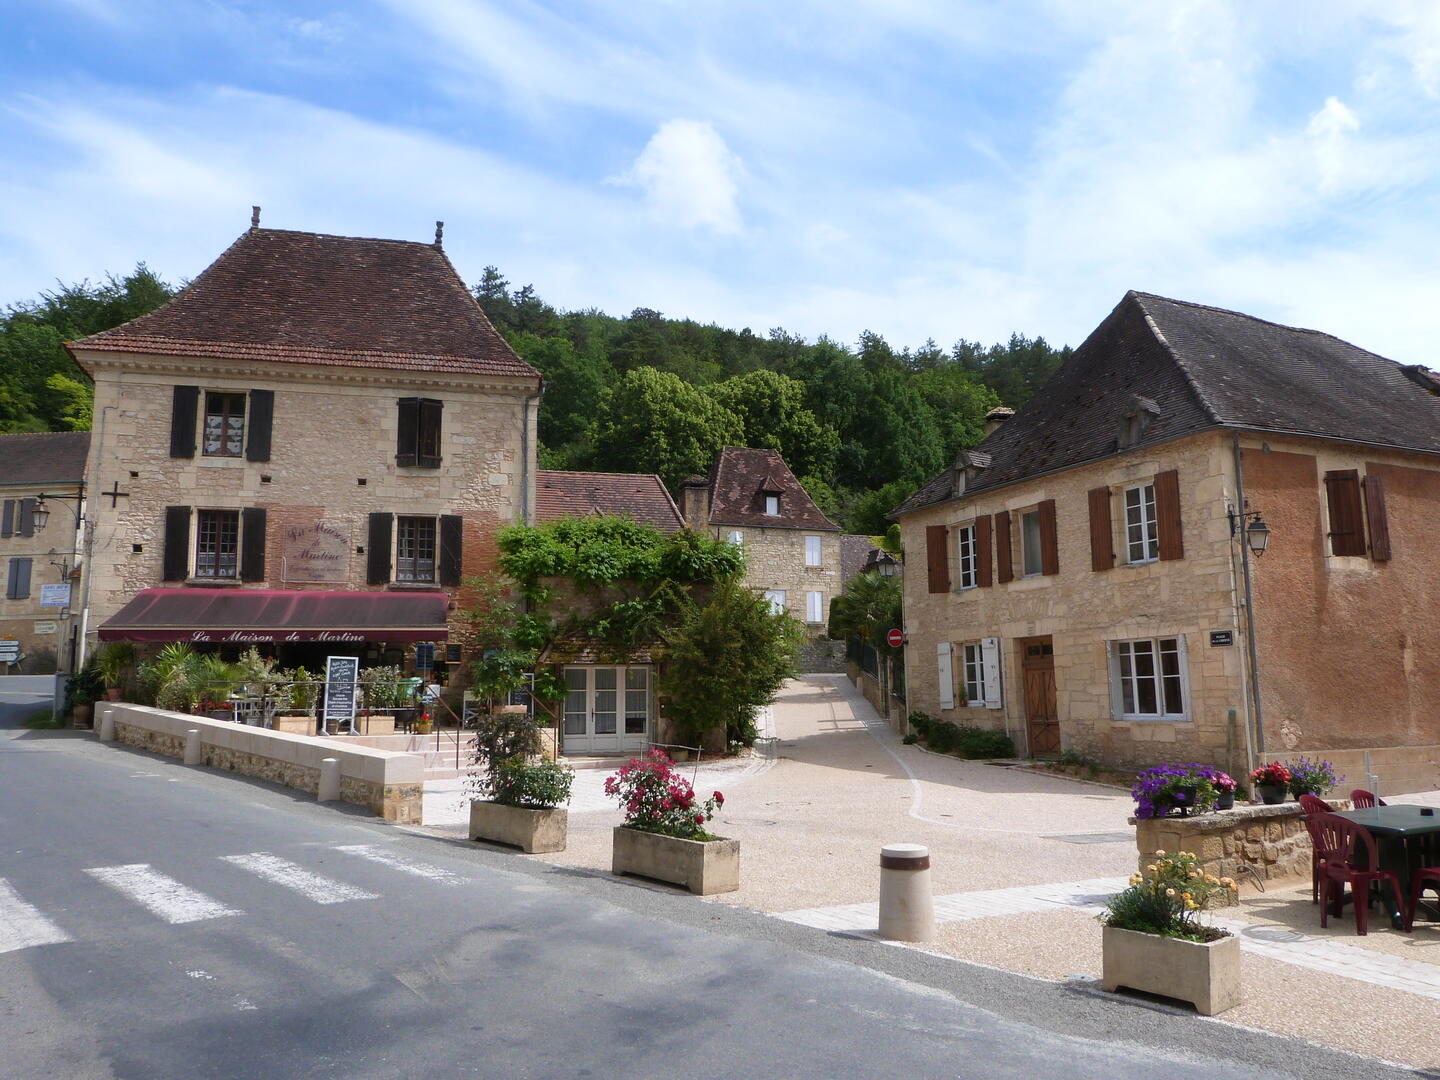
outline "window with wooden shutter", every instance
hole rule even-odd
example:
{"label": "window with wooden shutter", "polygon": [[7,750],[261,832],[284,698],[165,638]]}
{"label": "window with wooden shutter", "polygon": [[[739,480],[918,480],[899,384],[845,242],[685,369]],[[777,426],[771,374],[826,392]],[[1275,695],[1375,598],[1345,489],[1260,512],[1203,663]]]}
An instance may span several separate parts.
{"label": "window with wooden shutter", "polygon": [[1183,543],[1178,470],[1170,470],[1154,475],[1155,509],[1157,522],[1159,559],[1163,561],[1183,559]]}
{"label": "window with wooden shutter", "polygon": [[403,467],[412,467],[418,465],[418,446],[420,398],[403,398],[397,402],[397,441],[396,464]]}
{"label": "window with wooden shutter", "polygon": [[1327,471],[1324,480],[1326,488],[1329,517],[1329,535],[1332,554],[1338,556],[1365,556],[1366,549],[1359,477],[1357,470]]}
{"label": "window with wooden shutter", "polygon": [[1013,580],[1013,556],[1011,536],[1011,518],[1008,511],[1002,511],[994,514],[996,570],[997,581],[1002,584]]}
{"label": "window with wooden shutter", "polygon": [[1055,500],[1051,499],[1040,503],[1038,507],[1041,543],[1042,575],[1054,575],[1058,573],[1058,544]]}
{"label": "window with wooden shutter", "polygon": [[393,525],[393,515],[385,512],[376,512],[368,514],[367,561],[367,583],[373,585],[381,585],[390,583],[391,565],[391,536]]}
{"label": "window with wooden shutter", "polygon": [[28,557],[10,559],[7,580],[6,599],[27,599],[30,594],[31,566],[33,561]]}
{"label": "window with wooden shutter", "polygon": [[954,709],[955,703],[952,658],[952,645],[948,642],[937,643],[937,673],[939,708],[944,709]]}
{"label": "window with wooden shutter", "polygon": [[420,399],[419,406],[417,444],[417,461],[419,467],[438,468],[441,463],[441,434],[443,401],[431,399]]}
{"label": "window with wooden shutter", "polygon": [[3,501],[3,508],[0,508],[0,537],[8,538],[13,535],[15,523],[16,505],[16,500],[8,499]]}
{"label": "window with wooden shutter", "polygon": [[1368,474],[1362,482],[1371,558],[1376,561],[1388,561],[1391,557],[1391,545],[1383,479],[1379,475]]}
{"label": "window with wooden shutter", "polygon": [[196,450],[196,430],[200,387],[178,385],[173,388],[170,457],[175,458],[194,458]]}
{"label": "window with wooden shutter", "polygon": [[1088,494],[1090,539],[1092,558],[1092,571],[1105,571],[1114,567],[1115,556],[1113,538],[1113,527],[1111,513],[1111,493],[1108,487],[1090,489]]}
{"label": "window with wooden shutter", "polygon": [[948,528],[943,525],[933,525],[926,528],[928,587],[930,593],[948,592],[950,587],[950,579],[948,561]]}
{"label": "window with wooden shutter", "polygon": [[241,517],[240,580],[246,582],[260,582],[265,580],[266,526],[266,510],[262,508],[244,508]]}
{"label": "window with wooden shutter", "polygon": [[163,565],[162,577],[166,581],[182,581],[188,576],[190,553],[190,540],[191,506],[167,506],[165,510]]}
{"label": "window with wooden shutter", "polygon": [[442,515],[439,520],[439,584],[443,586],[458,586],[461,582],[462,563],[463,519],[458,515]]}
{"label": "window with wooden shutter", "polygon": [[272,434],[274,391],[255,389],[249,393],[249,430],[246,445],[246,460],[253,462],[268,462],[271,457],[271,438]]}
{"label": "window with wooden shutter", "polygon": [[977,574],[977,583],[980,588],[992,586],[992,515],[978,516],[975,522],[975,531]]}

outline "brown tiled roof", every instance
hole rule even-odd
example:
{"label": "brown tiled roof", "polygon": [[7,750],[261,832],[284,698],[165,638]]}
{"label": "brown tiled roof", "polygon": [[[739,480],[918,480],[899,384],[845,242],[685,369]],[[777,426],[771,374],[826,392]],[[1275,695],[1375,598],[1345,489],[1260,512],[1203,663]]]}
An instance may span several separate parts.
{"label": "brown tiled roof", "polygon": [[842,585],[863,572],[869,551],[875,546],[870,536],[857,534],[842,534],[840,538],[840,564]]}
{"label": "brown tiled roof", "polygon": [[[714,525],[744,525],[840,532],[840,527],[829,520],[814,503],[785,463],[779,452],[774,450],[727,447],[722,449],[710,472],[711,508],[710,523]],[[766,515],[763,492],[779,492],[779,517]]]}
{"label": "brown tiled roof", "polygon": [[539,378],[493,327],[441,248],[431,244],[257,228],[247,231],[171,301],[147,315],[73,343],[73,349],[137,352],[170,355]]}
{"label": "brown tiled roof", "polygon": [[[1440,453],[1440,397],[1426,387],[1431,379],[1328,334],[1272,323],[1244,314],[1132,291],[1021,409],[976,448],[991,458],[988,468],[972,469],[964,489],[967,495],[1118,454],[1121,420],[1140,403],[1155,411],[1135,446],[1141,448],[1206,429],[1231,428],[1334,439],[1366,445]],[[946,470],[891,512],[894,517],[953,497],[953,472]]]}
{"label": "brown tiled roof", "polygon": [[675,532],[684,527],[684,521],[673,499],[658,475],[542,470],[537,473],[536,519],[543,522],[568,517],[599,515],[626,516],[637,522],[654,526],[667,533]]}
{"label": "brown tiled roof", "polygon": [[26,433],[0,435],[0,486],[10,485],[54,483],[76,484],[83,480],[90,442],[90,432]]}

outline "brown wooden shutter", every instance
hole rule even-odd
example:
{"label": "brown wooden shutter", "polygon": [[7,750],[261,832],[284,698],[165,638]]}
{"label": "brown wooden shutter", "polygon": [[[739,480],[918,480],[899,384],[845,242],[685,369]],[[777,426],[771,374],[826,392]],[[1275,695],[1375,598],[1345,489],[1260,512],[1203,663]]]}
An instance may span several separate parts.
{"label": "brown wooden shutter", "polygon": [[163,565],[162,579],[166,581],[183,581],[189,573],[191,506],[166,506],[165,511]]}
{"label": "brown wooden shutter", "polygon": [[265,580],[266,522],[266,509],[249,507],[241,510],[240,580],[246,582],[260,582]]}
{"label": "brown wooden shutter", "polygon": [[950,580],[948,558],[948,528],[943,525],[926,526],[926,538],[928,581],[928,589],[930,593],[939,593],[948,592],[950,588]]}
{"label": "brown wooden shutter", "polygon": [[1365,555],[1366,549],[1358,472],[1354,469],[1329,471],[1325,476],[1329,514],[1331,553],[1336,556]]}
{"label": "brown wooden shutter", "polygon": [[19,503],[19,516],[15,530],[21,537],[31,537],[34,533],[34,512],[37,500],[33,498],[22,498]]}
{"label": "brown wooden shutter", "polygon": [[435,399],[420,399],[418,403],[417,447],[417,463],[419,467],[438,468],[441,463],[441,431],[443,402]]}
{"label": "brown wooden shutter", "polygon": [[1111,493],[1109,487],[1097,487],[1088,492],[1090,539],[1093,571],[1105,571],[1114,567],[1115,559],[1111,510]]}
{"label": "brown wooden shutter", "polygon": [[982,515],[977,518],[974,525],[977,572],[977,586],[982,587],[992,586],[992,515]]}
{"label": "brown wooden shutter", "polygon": [[457,586],[461,584],[462,562],[463,520],[460,515],[440,515],[439,522],[438,582],[441,586]]}
{"label": "brown wooden shutter", "polygon": [[1058,544],[1055,500],[1051,499],[1040,503],[1038,507],[1042,557],[1042,575],[1054,575],[1058,573]]}
{"label": "brown wooden shutter", "polygon": [[1366,516],[1368,524],[1370,549],[1371,558],[1376,561],[1388,561],[1391,557],[1391,545],[1383,479],[1380,475],[1370,474],[1364,478],[1362,483]]}
{"label": "brown wooden shutter", "polygon": [[173,388],[170,458],[194,458],[196,449],[197,418],[199,395],[199,387],[178,385]]}
{"label": "brown wooden shutter", "polygon": [[418,465],[418,451],[420,398],[407,398],[398,400],[398,416],[396,465],[411,467]]}
{"label": "brown wooden shutter", "polygon": [[249,395],[249,414],[246,444],[246,460],[253,462],[269,462],[271,455],[271,444],[274,392],[269,390],[253,389]]}
{"label": "brown wooden shutter", "polygon": [[1155,493],[1155,507],[1157,521],[1159,560],[1176,560],[1184,558],[1178,470],[1169,470],[1155,475],[1153,481]]}
{"label": "brown wooden shutter", "polygon": [[367,563],[367,583],[373,585],[389,584],[391,578],[391,542],[393,523],[393,515],[385,512],[377,512],[368,514]]}
{"label": "brown wooden shutter", "polygon": [[1011,531],[1011,517],[1009,511],[1002,511],[994,514],[995,538],[996,576],[998,583],[1005,583],[1013,580],[1014,575],[1013,571]]}

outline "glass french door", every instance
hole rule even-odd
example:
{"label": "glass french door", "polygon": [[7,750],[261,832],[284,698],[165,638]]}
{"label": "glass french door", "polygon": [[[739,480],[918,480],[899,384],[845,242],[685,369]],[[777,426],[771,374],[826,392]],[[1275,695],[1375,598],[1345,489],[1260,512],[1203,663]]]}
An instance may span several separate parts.
{"label": "glass french door", "polygon": [[566,667],[564,675],[567,692],[563,710],[564,749],[566,753],[623,753],[643,750],[650,727],[651,711],[651,669],[643,666],[587,666]]}

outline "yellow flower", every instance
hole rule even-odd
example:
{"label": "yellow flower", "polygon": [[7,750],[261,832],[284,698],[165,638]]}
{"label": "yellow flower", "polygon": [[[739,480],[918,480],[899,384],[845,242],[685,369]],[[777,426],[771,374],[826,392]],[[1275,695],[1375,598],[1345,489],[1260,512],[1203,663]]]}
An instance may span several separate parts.
{"label": "yellow flower", "polygon": [[1153,873],[1157,871],[1157,865],[1152,863],[1147,866],[1147,870]]}
{"label": "yellow flower", "polygon": [[1142,883],[1143,879],[1142,875],[1137,872],[1130,877],[1130,885],[1137,885]]}
{"label": "yellow flower", "polygon": [[1222,877],[1219,882],[1220,885],[1226,888],[1231,889],[1236,888],[1236,882],[1231,877]]}
{"label": "yellow flower", "polygon": [[1189,876],[1192,879],[1200,879],[1202,875],[1199,870],[1192,870]]}
{"label": "yellow flower", "polygon": [[1172,898],[1176,895],[1175,889],[1171,888],[1167,888],[1166,892],[1166,896]]}
{"label": "yellow flower", "polygon": [[1167,854],[1163,849],[1155,851],[1156,858],[1162,858]]}

